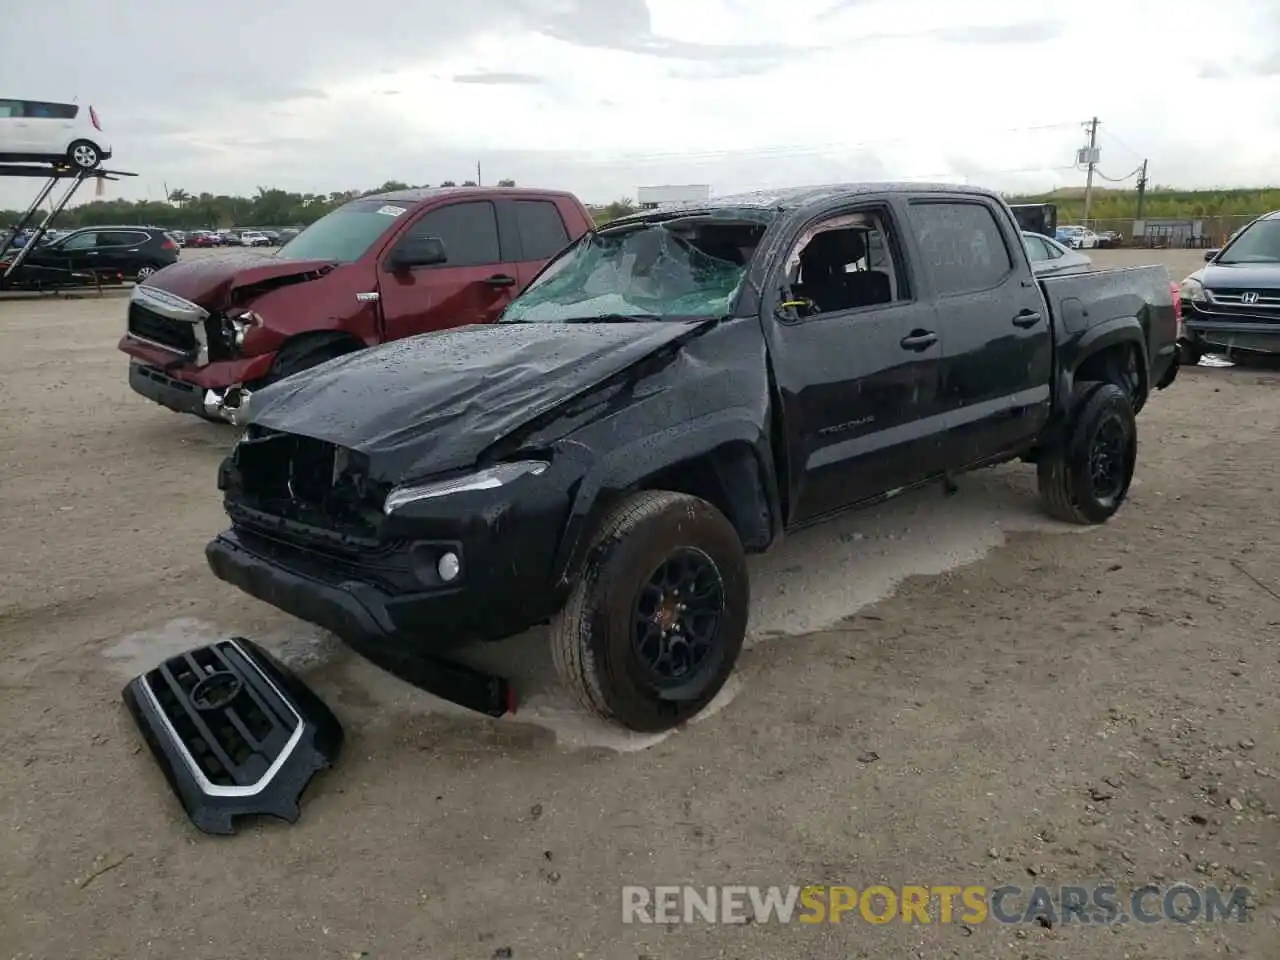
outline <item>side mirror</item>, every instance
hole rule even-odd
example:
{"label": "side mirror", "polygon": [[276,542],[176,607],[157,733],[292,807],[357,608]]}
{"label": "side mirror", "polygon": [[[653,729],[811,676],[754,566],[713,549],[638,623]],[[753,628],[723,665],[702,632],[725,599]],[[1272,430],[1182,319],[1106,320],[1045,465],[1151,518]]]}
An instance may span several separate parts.
{"label": "side mirror", "polygon": [[1214,248],[1205,250],[1203,258],[1205,262],[1211,262],[1220,252],[1220,248]]}
{"label": "side mirror", "polygon": [[395,247],[389,259],[391,270],[403,270],[415,267],[438,265],[447,262],[445,247],[441,239],[434,237],[411,237],[405,239]]}

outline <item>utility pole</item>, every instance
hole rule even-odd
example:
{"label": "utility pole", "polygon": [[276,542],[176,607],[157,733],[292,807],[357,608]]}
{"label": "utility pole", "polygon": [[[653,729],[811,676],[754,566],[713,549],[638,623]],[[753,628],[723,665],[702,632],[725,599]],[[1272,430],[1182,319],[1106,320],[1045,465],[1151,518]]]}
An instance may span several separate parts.
{"label": "utility pole", "polygon": [[477,186],[482,186],[481,173],[481,163],[477,160],[476,167],[476,182]]}
{"label": "utility pole", "polygon": [[1084,202],[1083,219],[1086,225],[1089,224],[1094,174],[1096,163],[1095,158],[1096,140],[1099,121],[1096,116],[1085,125],[1089,128],[1088,169]]}
{"label": "utility pole", "polygon": [[1142,220],[1144,212],[1145,194],[1148,183],[1147,172],[1148,160],[1144,159],[1137,183],[1137,204],[1136,219]]}

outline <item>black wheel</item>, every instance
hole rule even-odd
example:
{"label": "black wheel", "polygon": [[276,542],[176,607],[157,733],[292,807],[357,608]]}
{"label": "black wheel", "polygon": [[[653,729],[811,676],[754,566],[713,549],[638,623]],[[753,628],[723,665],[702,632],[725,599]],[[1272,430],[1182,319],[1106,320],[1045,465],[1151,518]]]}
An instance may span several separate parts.
{"label": "black wheel", "polygon": [[1180,364],[1184,366],[1193,366],[1198,365],[1204,354],[1204,350],[1199,345],[1192,341],[1184,339],[1178,342],[1179,358]]}
{"label": "black wheel", "polygon": [[1123,389],[1111,383],[1084,382],[1077,386],[1075,413],[1067,429],[1065,442],[1044,454],[1038,463],[1038,484],[1047,511],[1057,519],[1078,524],[1096,524],[1105,522],[1117,511],[1127,496],[1136,465],[1137,437],[1135,414]]}
{"label": "black wheel", "polygon": [[664,491],[642,491],[621,503],[605,518],[587,563],[564,608],[551,622],[551,652],[558,674],[587,710],[635,731],[656,732],[676,727],[703,709],[724,686],[741,651],[748,619],[749,584],[743,547],[730,521],[713,505],[695,497]]}
{"label": "black wheel", "polygon": [[1109,358],[1106,380],[1121,388],[1129,399],[1135,415],[1145,406],[1146,397],[1139,368],[1137,350],[1129,349],[1122,354],[1114,354]]}
{"label": "black wheel", "polygon": [[83,169],[93,169],[99,166],[101,162],[101,154],[99,148],[91,142],[86,140],[77,140],[70,145],[67,153],[68,159],[73,166]]}
{"label": "black wheel", "polygon": [[161,269],[161,265],[157,264],[143,264],[138,270],[135,276],[135,281],[139,284],[143,283],[153,275],[157,270]]}
{"label": "black wheel", "polygon": [[352,346],[346,342],[331,340],[302,339],[285,345],[278,354],[270,372],[258,385],[263,386],[280,381],[291,375],[352,352]]}

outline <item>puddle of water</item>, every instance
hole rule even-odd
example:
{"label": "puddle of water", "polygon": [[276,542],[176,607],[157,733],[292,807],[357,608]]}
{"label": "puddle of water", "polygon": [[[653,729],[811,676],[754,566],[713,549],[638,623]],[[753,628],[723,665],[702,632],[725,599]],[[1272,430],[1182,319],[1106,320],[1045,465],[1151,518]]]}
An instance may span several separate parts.
{"label": "puddle of water", "polygon": [[[747,645],[826,629],[890,595],[902,580],[913,575],[936,575],[982,558],[1014,531],[1084,532],[1085,528],[1056,523],[1042,515],[1025,467],[1008,467],[960,478],[961,492],[948,498],[938,488],[923,490],[788,537],[767,554],[751,558],[752,608]],[[550,729],[566,748],[600,747],[627,753],[648,749],[678,732],[644,736],[612,726],[580,709],[561,688],[553,672],[544,629],[536,629],[500,642],[466,648],[457,655],[469,664],[510,678],[520,695],[519,711],[507,722],[532,723]],[[230,627],[190,618],[182,618],[122,638],[104,652],[122,672],[132,677],[187,649],[236,634]],[[470,711],[426,693],[354,656],[342,667],[342,686],[357,686],[373,705],[372,717],[428,711],[474,717]],[[341,653],[342,644],[325,631],[297,620],[289,626],[252,637],[294,670],[306,670],[328,663]],[[701,722],[727,706],[741,691],[741,679],[735,675],[712,703],[693,722]],[[353,703],[347,705],[357,713],[369,713]]]}

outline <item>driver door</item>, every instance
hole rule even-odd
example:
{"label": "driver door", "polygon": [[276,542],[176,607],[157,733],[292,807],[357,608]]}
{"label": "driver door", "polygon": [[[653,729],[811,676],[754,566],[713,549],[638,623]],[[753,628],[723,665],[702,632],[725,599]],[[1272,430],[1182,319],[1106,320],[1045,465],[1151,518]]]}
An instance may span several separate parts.
{"label": "driver door", "polygon": [[506,262],[499,239],[497,212],[491,200],[451,202],[428,210],[399,234],[389,253],[408,240],[431,237],[442,241],[446,258],[444,263],[396,270],[391,268],[389,255],[380,264],[378,282],[383,321],[383,339],[387,341],[465,324],[494,322],[509,303],[518,286],[514,264]]}
{"label": "driver door", "polygon": [[75,271],[83,271],[97,268],[97,262],[100,257],[99,242],[99,232],[95,230],[85,230],[71,235],[59,243],[41,258],[51,265]]}

